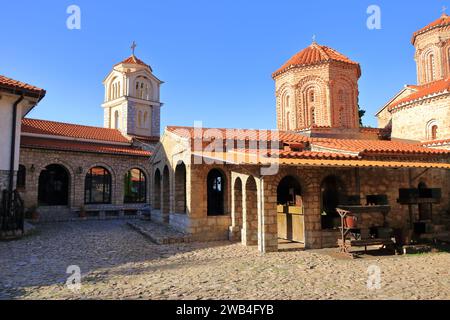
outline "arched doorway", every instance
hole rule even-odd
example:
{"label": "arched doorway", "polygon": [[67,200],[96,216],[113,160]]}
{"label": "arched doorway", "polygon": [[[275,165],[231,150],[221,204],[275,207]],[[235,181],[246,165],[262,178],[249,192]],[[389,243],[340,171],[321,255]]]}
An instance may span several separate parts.
{"label": "arched doorway", "polygon": [[231,241],[241,241],[242,237],[242,229],[243,209],[242,196],[243,192],[242,187],[242,181],[239,177],[234,181],[233,196],[232,221],[232,225],[230,231],[230,237],[229,237]]}
{"label": "arched doorway", "polygon": [[346,193],[344,184],[342,182],[339,178],[333,175],[329,175],[322,181],[321,188],[321,219],[322,229],[332,229],[337,228],[340,224],[340,217],[336,210],[338,206],[340,201]]}
{"label": "arched doorway", "polygon": [[304,243],[305,239],[304,234],[304,212],[301,185],[295,177],[291,176],[285,176],[280,182],[277,188],[277,215],[278,237],[285,240]]}
{"label": "arched doorway", "polygon": [[62,165],[53,164],[48,166],[41,172],[39,177],[38,192],[38,202],[39,206],[67,206],[69,198],[69,183],[70,179],[68,171]]}
{"label": "arched doorway", "polygon": [[165,166],[163,172],[163,177],[162,182],[163,186],[162,195],[162,206],[163,220],[167,222],[169,218],[168,218],[170,211],[170,176],[168,166]]}
{"label": "arched doorway", "polygon": [[218,169],[214,169],[209,172],[207,179],[207,214],[210,216],[224,215],[225,213],[224,202],[225,204],[225,188],[226,188],[224,175]]}
{"label": "arched doorway", "polygon": [[159,169],[156,169],[156,170],[154,178],[154,192],[153,190],[154,195],[153,200],[153,208],[159,210],[161,209],[161,174]]}
{"label": "arched doorway", "polygon": [[247,180],[245,187],[245,205],[243,215],[243,220],[242,243],[245,245],[258,245],[258,209],[257,188],[256,181],[251,175]]}
{"label": "arched doorway", "polygon": [[186,168],[185,163],[181,162],[176,166],[175,173],[175,212],[181,214],[186,214],[187,209],[186,202]]}

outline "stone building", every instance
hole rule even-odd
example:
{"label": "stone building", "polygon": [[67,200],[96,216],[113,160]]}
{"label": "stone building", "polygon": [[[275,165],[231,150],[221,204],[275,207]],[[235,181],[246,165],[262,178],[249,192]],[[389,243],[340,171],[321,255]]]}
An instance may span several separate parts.
{"label": "stone building", "polygon": [[[373,212],[358,222],[363,230],[371,230],[381,226],[390,227],[407,238],[417,223],[425,223],[427,230],[444,230],[448,227],[450,202],[450,151],[444,149],[445,141],[436,140],[448,137],[445,128],[437,130],[427,117],[435,119],[441,127],[449,127],[448,104],[444,98],[435,96],[448,94],[445,79],[422,80],[418,86],[407,86],[378,114],[381,128],[360,128],[358,112],[358,80],[361,74],[360,65],[333,49],[314,43],[293,57],[274,73],[278,130],[273,131],[217,128],[167,127],[152,157],[152,218],[186,232],[198,240],[225,240],[239,241],[248,246],[257,246],[261,252],[277,251],[283,241],[304,243],[305,248],[336,247],[341,220],[335,208],[345,205]],[[405,192],[417,192],[421,198],[416,203],[408,202]],[[421,117],[408,115],[409,104],[416,104]],[[423,101],[438,99],[441,105],[424,105]],[[416,132],[415,120],[420,122],[422,136]],[[431,193],[425,203],[421,203],[425,193]],[[388,208],[389,214],[382,213],[381,208]]]}
{"label": "stone building", "polygon": [[[16,144],[16,161],[13,174],[15,181],[13,188],[19,191],[27,209],[37,210],[41,220],[65,220],[78,217],[81,211],[89,216],[105,217],[112,216],[135,215],[150,202],[150,189],[149,185],[151,169],[150,158],[153,148],[159,140],[160,132],[160,87],[163,82],[154,76],[151,67],[136,57],[133,52],[131,56],[115,65],[104,81],[105,91],[105,100],[102,106],[104,110],[104,128],[42,120],[23,118],[32,106],[43,97],[45,91],[5,78],[0,79],[16,91],[16,96],[23,87],[34,95],[23,101],[17,117]],[[4,121],[10,124],[12,111],[5,109]],[[10,98],[5,94],[3,101],[8,102]],[[8,170],[4,176],[11,176]],[[2,180],[2,190],[6,187]]]}
{"label": "stone building", "polygon": [[392,139],[419,141],[430,147],[450,148],[450,41],[450,17],[444,13],[440,18],[425,27],[414,33],[411,41],[416,50],[415,57],[417,68],[417,85],[407,85],[377,113],[379,127],[390,129]]}

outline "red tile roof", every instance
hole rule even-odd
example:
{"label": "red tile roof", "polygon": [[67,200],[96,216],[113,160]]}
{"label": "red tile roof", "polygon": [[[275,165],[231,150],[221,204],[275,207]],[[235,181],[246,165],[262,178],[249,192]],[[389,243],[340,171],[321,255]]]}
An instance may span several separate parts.
{"label": "red tile roof", "polygon": [[132,55],[129,57],[117,64],[115,65],[124,64],[133,64],[145,66],[151,69],[151,67],[147,64],[138,58],[134,55]]}
{"label": "red tile roof", "polygon": [[396,141],[374,140],[364,140],[342,139],[320,139],[322,140],[312,141],[313,146],[321,147],[332,150],[340,150],[350,152],[357,152],[360,156],[367,155],[386,154],[409,155],[443,155],[445,154],[450,155],[450,150],[430,149],[419,145]]}
{"label": "red tile roof", "polygon": [[436,81],[420,86],[408,86],[416,91],[409,95],[404,98],[397,101],[391,104],[388,108],[389,112],[399,107],[404,104],[408,103],[424,98],[428,96],[437,94],[441,93],[450,92],[450,78],[440,80]]}
{"label": "red tile roof", "polygon": [[357,156],[352,155],[335,153],[323,152],[319,152],[303,151],[299,152],[291,151],[281,151],[278,155],[280,158],[285,159],[324,159],[335,160],[342,159],[340,160],[347,159],[359,159],[359,157]]}
{"label": "red tile roof", "polygon": [[39,98],[40,101],[44,96],[45,96],[46,92],[45,90],[31,85],[26,83],[21,82],[4,76],[0,75],[0,89],[3,88],[10,90],[19,91],[24,91],[25,94],[28,93]]}
{"label": "red tile roof", "polygon": [[248,140],[269,140],[278,141],[301,142],[307,141],[308,138],[295,132],[272,130],[235,129],[231,128],[200,128],[176,126],[168,126],[167,130],[181,137],[195,139],[214,137],[216,132],[220,133],[223,139]]}
{"label": "red tile roof", "polygon": [[360,65],[352,60],[333,49],[325,46],[318,45],[317,43],[313,43],[308,47],[304,49],[295,55],[284,64],[281,68],[274,72],[272,76],[275,77],[280,74],[292,68],[319,64],[327,62],[335,61],[350,64],[356,66],[358,69],[358,73],[360,76],[361,72]]}
{"label": "red tile roof", "polygon": [[128,143],[130,142],[119,130],[97,127],[86,126],[74,124],[63,123],[51,121],[26,118],[22,120],[22,132],[26,133],[57,136],[81,139],[97,140],[102,141],[113,142]]}
{"label": "red tile roof", "polygon": [[433,146],[446,145],[450,144],[450,139],[445,139],[443,140],[437,140],[427,141],[420,144],[423,146],[428,146],[426,147]]}
{"label": "red tile roof", "polygon": [[450,25],[450,18],[447,14],[443,13],[441,17],[419,30],[414,33],[411,41],[413,45],[414,45],[416,37],[419,35],[431,30],[448,26]]}
{"label": "red tile roof", "polygon": [[[330,154],[335,154],[341,157],[350,152],[352,156],[373,156],[394,155],[403,156],[428,155],[433,156],[450,155],[450,150],[432,149],[416,144],[412,144],[398,141],[376,140],[337,139],[323,138],[310,138],[295,132],[279,131],[274,131],[235,129],[227,129],[219,128],[215,129],[209,128],[198,129],[194,133],[194,128],[190,127],[168,127],[167,130],[181,137],[190,138],[209,140],[209,136],[214,137],[216,132],[220,134],[220,138],[224,139],[270,141],[272,138],[286,145],[293,144],[302,144],[307,148],[312,148],[316,147],[325,150],[318,152],[313,151],[310,155],[318,156],[323,153],[325,157],[330,157]],[[292,151],[286,151],[285,156],[299,156],[306,155],[308,150],[304,150],[299,153]],[[280,156],[283,155],[284,151],[280,151]],[[227,132],[232,133],[227,138]]]}
{"label": "red tile roof", "polygon": [[29,148],[46,149],[63,151],[97,153],[105,154],[122,155],[151,157],[151,152],[129,146],[122,146],[103,144],[76,141],[42,138],[38,138],[25,136],[21,136],[21,147]]}

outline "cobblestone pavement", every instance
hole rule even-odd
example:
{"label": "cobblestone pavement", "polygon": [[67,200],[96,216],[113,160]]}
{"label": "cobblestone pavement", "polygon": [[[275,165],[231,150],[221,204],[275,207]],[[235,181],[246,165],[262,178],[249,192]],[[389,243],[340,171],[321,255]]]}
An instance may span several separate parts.
{"label": "cobblestone pavement", "polygon": [[[40,225],[37,234],[15,242],[0,242],[0,299],[232,299],[450,299],[450,254],[445,253],[363,259],[359,260],[338,259],[328,254],[326,250],[275,253],[262,256],[253,248],[247,248],[226,242],[155,245],[121,221],[94,221]],[[67,278],[66,270],[69,265],[78,265],[82,272],[82,289],[75,294],[64,286]],[[381,290],[367,290],[367,270],[370,265],[377,265],[381,270]]]}

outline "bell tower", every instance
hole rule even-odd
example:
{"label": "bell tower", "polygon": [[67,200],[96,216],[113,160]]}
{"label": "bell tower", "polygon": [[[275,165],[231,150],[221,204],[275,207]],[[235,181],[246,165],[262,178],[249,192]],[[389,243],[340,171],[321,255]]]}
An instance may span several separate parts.
{"label": "bell tower", "polygon": [[132,55],[114,66],[112,70],[103,82],[105,89],[105,97],[102,106],[104,109],[104,127],[116,129],[120,130],[123,134],[131,137],[135,136],[142,137],[160,137],[160,111],[162,104],[160,101],[160,86],[164,83],[154,75],[151,67],[135,56],[135,51],[136,45],[134,41],[131,47],[132,51]]}

